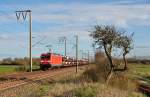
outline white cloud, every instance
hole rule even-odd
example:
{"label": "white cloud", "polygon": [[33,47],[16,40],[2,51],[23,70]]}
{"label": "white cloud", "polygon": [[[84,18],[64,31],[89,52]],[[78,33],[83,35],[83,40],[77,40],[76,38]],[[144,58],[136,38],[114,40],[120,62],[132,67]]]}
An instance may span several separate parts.
{"label": "white cloud", "polygon": [[[72,4],[65,6],[67,5],[59,5],[55,4],[52,6],[51,7],[52,3],[49,7],[49,5],[42,7],[41,5],[41,8],[42,12],[38,14],[39,13],[35,13],[34,15],[34,11],[37,12],[38,12],[37,10],[33,8],[33,19],[34,21],[50,23],[51,22],[61,23],[65,25],[67,25],[70,23],[79,23],[77,24],[83,23],[85,24],[90,23],[95,21],[95,20],[102,24],[104,23],[108,23],[117,25],[123,27],[127,27],[134,22],[140,22],[137,24],[142,25],[149,25],[150,23],[147,21],[150,17],[150,12],[149,14],[150,8],[150,4],[146,4],[128,5],[119,5],[101,4]],[[56,10],[51,10],[54,9]]]}
{"label": "white cloud", "polygon": [[[14,8],[14,11],[21,8],[23,9],[27,8],[31,8],[33,16],[32,16],[34,21],[46,23],[50,23],[52,22],[66,24],[66,25],[70,23],[79,23],[77,24],[84,23],[90,23],[95,21],[95,20],[101,23],[109,23],[121,26],[121,27],[125,27],[129,26],[129,24],[136,21],[140,25],[149,25],[150,23],[146,20],[149,20],[150,16],[150,4],[143,4],[137,3],[139,4],[132,4],[136,2],[135,1],[125,0],[127,1],[112,2],[99,4],[89,4],[85,3],[79,4],[80,3],[63,4],[58,4],[54,3],[50,4],[32,5],[33,6],[27,5],[10,5],[5,8],[10,7]],[[7,19],[9,18],[5,15],[0,16],[2,21],[16,21],[15,16],[15,13],[13,13],[14,15],[9,15],[14,18],[12,19]],[[137,2],[142,2],[139,0],[137,0]],[[121,5],[124,4],[126,5]]]}
{"label": "white cloud", "polygon": [[[127,5],[128,3],[132,3],[134,2],[127,1],[125,2],[117,2],[98,4],[89,4],[85,3],[79,4],[80,3],[63,4],[59,4],[31,5],[33,6],[28,5],[24,6],[20,5],[16,5],[6,6],[6,8],[12,8],[11,11],[14,7],[14,11],[17,9],[23,7],[23,9],[27,8],[31,8],[32,12],[32,14],[33,24],[38,22],[39,26],[40,25],[38,29],[43,29],[40,31],[35,31],[36,27],[35,26],[37,25],[34,25],[35,29],[33,29],[33,33],[36,35],[41,36],[33,40],[33,42],[35,42],[39,40],[43,36],[47,36],[47,38],[43,41],[47,44],[55,44],[59,37],[64,35],[71,39],[69,40],[74,43],[73,35],[78,34],[81,40],[82,41],[80,42],[85,44],[81,46],[83,46],[91,44],[89,40],[90,40],[88,31],[90,31],[92,26],[96,24],[113,24],[120,27],[126,28],[130,27],[134,25],[145,25],[150,26],[150,21],[149,23],[150,17],[150,4],[136,4],[131,5],[131,4]],[[13,48],[16,51],[20,49],[20,48],[24,49],[28,49],[27,48],[23,48],[28,45],[28,34],[22,33],[21,35],[16,32],[17,33],[13,34],[4,33],[0,35],[0,45],[3,45],[3,49],[7,47],[7,51],[11,50],[9,51],[11,52]],[[13,14],[9,14],[7,17],[7,14],[3,15],[0,14],[1,24],[3,23],[10,22],[16,22],[16,19],[15,14],[13,11]],[[43,46],[40,48],[37,47],[34,49],[38,50],[45,46]],[[60,24],[58,25],[52,26],[54,22],[54,24]],[[45,28],[44,24],[49,26]],[[2,51],[2,47],[0,50]],[[12,43],[9,45],[7,44]]]}

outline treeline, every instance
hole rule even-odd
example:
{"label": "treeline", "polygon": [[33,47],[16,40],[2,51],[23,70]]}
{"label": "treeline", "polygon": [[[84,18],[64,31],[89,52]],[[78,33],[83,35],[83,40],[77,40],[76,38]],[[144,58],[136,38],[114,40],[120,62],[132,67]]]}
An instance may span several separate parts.
{"label": "treeline", "polygon": [[[9,58],[4,58],[4,59],[0,61],[0,65],[29,65],[29,58],[25,57],[23,58],[13,58],[15,59]],[[127,61],[129,63],[144,64],[150,64],[150,60],[146,59],[142,59],[128,58]],[[95,58],[95,61],[99,61],[104,60],[104,55],[105,57],[104,53],[96,53],[95,56],[96,60]],[[40,58],[33,58],[33,65],[39,65],[40,63]],[[119,61],[122,61],[122,59],[119,59]],[[117,58],[116,60],[118,60]]]}
{"label": "treeline", "polygon": [[[140,64],[150,65],[150,60],[146,59],[141,59],[131,58],[127,58],[127,63],[131,63]],[[102,52],[96,52],[95,57],[95,62],[98,63],[100,61],[104,60],[104,58],[106,58],[105,54]],[[122,60],[124,59],[121,59],[113,58],[113,62],[116,64],[118,64],[124,61]]]}
{"label": "treeline", "polygon": [[129,62],[127,63],[131,63],[144,64],[150,64],[150,60],[146,59],[140,59],[130,58],[126,60]]}
{"label": "treeline", "polygon": [[[25,57],[23,58],[13,58],[15,59],[9,58],[4,58],[4,59],[0,61],[0,65],[29,65],[29,58]],[[40,58],[33,58],[33,65],[39,65],[40,63]]]}

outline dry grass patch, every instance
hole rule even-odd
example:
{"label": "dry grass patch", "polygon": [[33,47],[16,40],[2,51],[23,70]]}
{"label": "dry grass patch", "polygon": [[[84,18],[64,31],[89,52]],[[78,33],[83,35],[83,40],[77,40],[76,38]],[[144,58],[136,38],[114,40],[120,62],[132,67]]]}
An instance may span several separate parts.
{"label": "dry grass patch", "polygon": [[[107,85],[98,80],[99,81],[93,81],[84,75],[89,73],[83,73],[83,71],[77,74],[79,75],[75,75],[75,73],[69,73],[59,77],[60,78],[52,79],[51,78],[42,80],[35,83],[34,83],[13,89],[14,90],[5,91],[5,95],[7,93],[9,95],[4,96],[4,95],[0,95],[0,97],[147,97],[143,95],[134,91],[134,89],[128,90],[129,87],[124,87],[120,89],[120,86],[120,85],[124,85],[125,82],[128,81],[129,84],[131,82],[127,80],[126,79],[126,78],[117,79],[112,80],[112,81],[111,85]],[[92,70],[91,69],[89,67],[88,71]],[[94,64],[93,67],[94,68],[95,68]],[[119,87],[115,87],[118,86],[119,86]],[[97,76],[99,76],[98,74]]]}

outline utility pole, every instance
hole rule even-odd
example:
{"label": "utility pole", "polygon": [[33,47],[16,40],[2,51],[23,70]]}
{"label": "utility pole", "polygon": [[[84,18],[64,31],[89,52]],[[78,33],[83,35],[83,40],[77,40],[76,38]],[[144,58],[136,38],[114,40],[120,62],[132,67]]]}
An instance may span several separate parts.
{"label": "utility pole", "polygon": [[16,16],[18,21],[19,20],[21,15],[22,15],[22,17],[25,21],[27,14],[28,12],[29,14],[29,52],[30,66],[30,72],[32,72],[32,22],[31,17],[32,19],[31,14],[31,10],[24,10],[22,11],[16,11]]}
{"label": "utility pole", "polygon": [[83,50],[79,50],[81,51],[81,55],[82,59],[84,59],[83,56]]}
{"label": "utility pole", "polygon": [[64,38],[65,46],[65,56],[67,56],[66,51],[66,47],[67,49],[66,44],[66,37]]}
{"label": "utility pole", "polygon": [[59,42],[63,42],[64,44],[64,56],[67,56],[67,44],[66,43],[67,39],[64,35],[63,37],[59,37]]}
{"label": "utility pole", "polygon": [[30,36],[29,43],[30,44],[29,49],[30,61],[30,70],[32,73],[32,34],[31,30],[32,32],[32,27],[31,14],[31,10],[28,10],[29,14],[29,32]]}
{"label": "utility pole", "polygon": [[88,52],[88,65],[90,61],[89,49]]}
{"label": "utility pole", "polygon": [[78,35],[74,36],[76,37],[76,73],[78,73]]}

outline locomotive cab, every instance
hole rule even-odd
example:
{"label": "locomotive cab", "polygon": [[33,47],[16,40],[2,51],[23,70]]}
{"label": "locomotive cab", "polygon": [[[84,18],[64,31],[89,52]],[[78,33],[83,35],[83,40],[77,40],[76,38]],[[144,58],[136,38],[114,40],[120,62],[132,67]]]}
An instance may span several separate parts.
{"label": "locomotive cab", "polygon": [[40,69],[44,70],[50,68],[51,67],[50,62],[50,56],[51,58],[50,54],[41,54],[40,67]]}
{"label": "locomotive cab", "polygon": [[58,67],[62,66],[62,56],[57,54],[51,53],[47,53],[45,54],[41,54],[41,57],[40,68],[43,70],[53,67]]}

